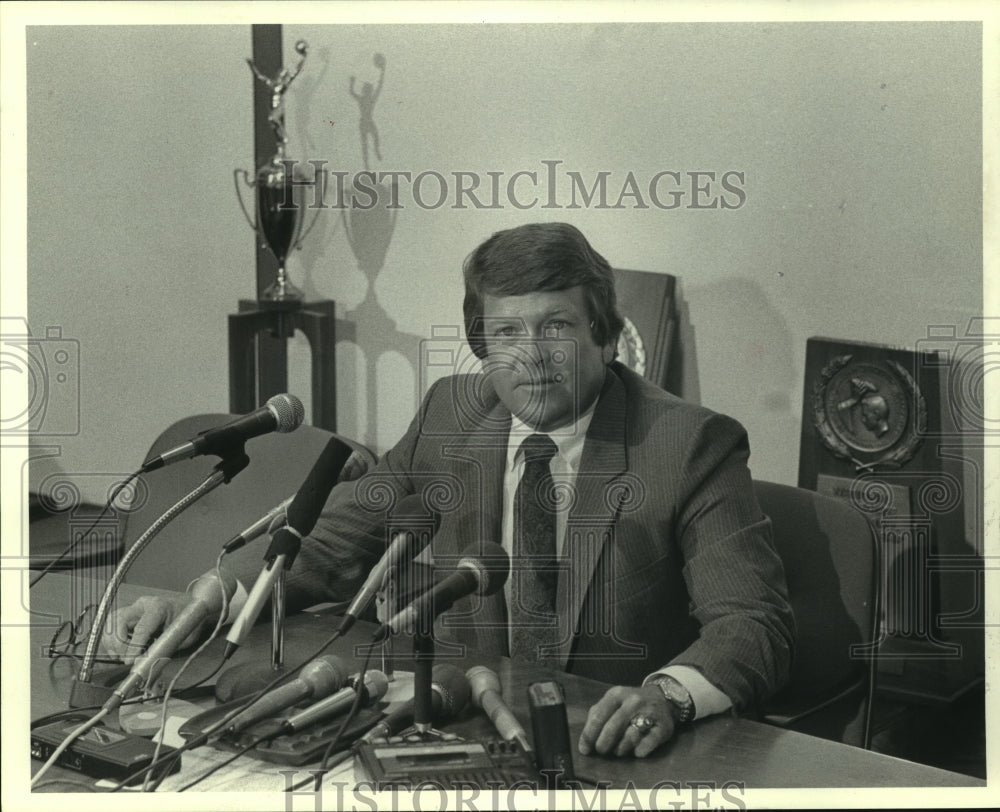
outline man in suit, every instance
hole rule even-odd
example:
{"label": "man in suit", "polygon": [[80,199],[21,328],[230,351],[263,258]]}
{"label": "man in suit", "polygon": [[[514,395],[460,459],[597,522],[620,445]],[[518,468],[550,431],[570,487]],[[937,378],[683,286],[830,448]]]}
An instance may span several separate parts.
{"label": "man in suit", "polygon": [[[336,486],[288,578],[289,607],[350,598],[386,546],[385,509],[407,494],[422,492],[437,503],[442,523],[423,559],[439,565],[455,561],[472,541],[497,541],[511,554],[511,575],[501,593],[464,600],[440,620],[441,633],[480,651],[525,659],[616,685],[591,709],[578,746],[585,753],[646,756],[692,718],[753,707],[783,685],[791,658],[792,622],[781,563],[771,544],[769,523],[756,503],[747,466],[749,448],[745,431],[734,420],[684,402],[650,384],[614,360],[623,322],[617,310],[610,266],[572,225],[544,222],[498,232],[477,248],[465,262],[465,327],[469,345],[482,363],[477,373],[446,377],[433,385],[405,435],[365,478]],[[151,601],[119,612],[119,629],[138,648],[175,612],[177,603]],[[253,581],[260,561],[249,561],[236,572],[242,583]]]}

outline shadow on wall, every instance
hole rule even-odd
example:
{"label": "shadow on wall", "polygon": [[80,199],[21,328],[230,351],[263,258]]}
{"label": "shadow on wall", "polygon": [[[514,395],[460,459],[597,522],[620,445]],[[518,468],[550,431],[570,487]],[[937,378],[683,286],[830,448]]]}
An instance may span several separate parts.
{"label": "shadow on wall", "polygon": [[[683,391],[686,398],[727,414],[743,422],[750,434],[755,476],[791,484],[797,481],[798,447],[792,447],[800,434],[799,391],[801,376],[793,364],[796,355],[791,332],[783,315],[776,309],[760,284],[748,278],[731,278],[701,286],[685,284],[685,299],[680,305],[680,337],[684,372]],[[711,378],[695,377],[706,369],[711,370]],[[698,357],[694,354],[696,334]]]}
{"label": "shadow on wall", "polygon": [[[312,119],[325,108],[316,95],[331,67],[330,48],[319,48],[316,53],[322,69],[299,79],[293,112],[298,123],[294,131],[307,139],[293,151],[303,174],[310,177],[315,170],[327,174],[318,204],[311,189],[301,197],[307,224],[299,244],[298,258],[307,299],[322,299],[330,267],[329,253],[342,232],[367,285],[364,295],[357,307],[339,313],[334,324],[338,349],[337,390],[340,399],[347,398],[339,412],[338,429],[377,451],[386,444],[383,435],[400,405],[420,402],[418,367],[422,336],[398,331],[395,321],[379,303],[374,285],[385,264],[396,226],[399,193],[395,185],[370,182],[353,189],[350,181],[334,180],[330,173],[344,171],[354,175],[359,158],[364,170],[379,169],[369,164],[383,160],[375,119],[376,103],[385,78],[386,58],[379,53],[372,56],[377,75],[371,82],[345,77],[337,83],[357,106],[359,123],[357,147],[342,146],[359,157],[342,156],[331,165],[329,154],[316,155],[317,144],[309,138]],[[392,403],[386,404],[390,388]],[[337,133],[352,132],[348,127]]]}
{"label": "shadow on wall", "polygon": [[[340,222],[352,253],[367,282],[367,289],[361,302],[354,308],[345,312],[343,320],[349,324],[352,338],[363,324],[364,346],[356,343],[357,351],[364,360],[359,373],[364,379],[353,384],[359,406],[365,410],[365,419],[357,424],[366,426],[364,443],[376,448],[377,429],[385,422],[380,414],[379,371],[390,369],[394,372],[392,386],[401,388],[413,381],[414,392],[394,391],[396,403],[418,402],[421,393],[417,391],[418,369],[422,336],[399,331],[395,322],[378,301],[375,289],[376,278],[384,267],[400,209],[391,204],[398,199],[397,185],[378,182],[354,193],[340,211]],[[375,103],[382,88],[385,76],[386,60],[382,54],[374,54],[373,63],[380,73],[376,87],[369,82],[362,83],[359,90],[354,76],[350,77],[347,91],[358,104],[360,117],[359,136],[363,167],[368,170],[370,146],[377,161],[382,160],[377,127],[373,116]]]}

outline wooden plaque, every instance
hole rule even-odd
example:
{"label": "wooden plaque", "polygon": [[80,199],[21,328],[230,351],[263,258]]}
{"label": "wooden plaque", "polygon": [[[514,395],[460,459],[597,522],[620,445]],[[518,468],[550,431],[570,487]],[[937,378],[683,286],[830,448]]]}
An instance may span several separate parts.
{"label": "wooden plaque", "polygon": [[798,486],[848,500],[868,516],[877,530],[882,549],[882,640],[878,650],[880,686],[887,691],[930,701],[949,701],[975,682],[983,670],[982,589],[981,545],[966,532],[966,507],[974,506],[981,491],[981,467],[966,453],[970,436],[954,426],[948,386],[951,369],[935,351],[897,349],[877,344],[813,337],[807,343]]}

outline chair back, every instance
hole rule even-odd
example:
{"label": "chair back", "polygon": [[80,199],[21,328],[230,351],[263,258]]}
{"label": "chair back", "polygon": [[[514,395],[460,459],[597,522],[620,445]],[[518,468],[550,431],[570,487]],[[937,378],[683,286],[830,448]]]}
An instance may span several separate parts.
{"label": "chair back", "polygon": [[670,365],[675,356],[675,339],[677,324],[675,300],[676,278],[670,274],[618,269],[613,269],[618,309],[626,321],[618,343],[619,360],[654,384],[677,394],[679,380]]}
{"label": "chair back", "polygon": [[[221,485],[182,512],[157,535],[135,561],[126,576],[126,582],[181,591],[200,574],[213,567],[223,544],[299,489],[330,439],[338,439],[352,450],[340,474],[340,480],[355,480],[376,464],[376,456],[366,447],[321,428],[303,424],[291,433],[269,433],[249,440],[244,448],[252,463],[226,484]],[[143,475],[139,493],[144,502],[129,513],[122,533],[127,550],[156,519],[206,478],[218,460],[214,457],[203,456],[185,460]],[[152,457],[195,437],[200,432],[225,424],[237,416],[217,413],[191,416],[174,423],[155,440],[146,458]]]}
{"label": "chair back", "polygon": [[877,634],[880,570],[876,536],[866,517],[849,503],[800,488],[758,480],[753,484],[762,510],[772,521],[775,546],[784,566],[790,602],[796,623],[795,644],[790,681],[764,708],[764,721],[867,748],[870,743],[870,717],[876,662],[873,650]]}

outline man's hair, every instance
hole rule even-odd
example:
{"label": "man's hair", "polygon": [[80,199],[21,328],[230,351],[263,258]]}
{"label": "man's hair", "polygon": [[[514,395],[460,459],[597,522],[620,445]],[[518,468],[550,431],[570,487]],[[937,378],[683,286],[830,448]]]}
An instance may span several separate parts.
{"label": "man's hair", "polygon": [[624,323],[618,311],[611,267],[605,258],[593,249],[582,233],[573,226],[565,223],[533,223],[495,233],[474,250],[466,259],[463,267],[465,287],[465,295],[463,307],[466,335],[472,350],[482,359],[486,353],[483,318],[485,296],[515,296],[541,291],[556,291],[581,286],[592,327],[591,334],[596,344],[615,346]]}

